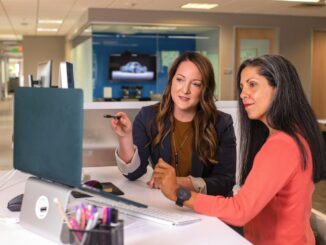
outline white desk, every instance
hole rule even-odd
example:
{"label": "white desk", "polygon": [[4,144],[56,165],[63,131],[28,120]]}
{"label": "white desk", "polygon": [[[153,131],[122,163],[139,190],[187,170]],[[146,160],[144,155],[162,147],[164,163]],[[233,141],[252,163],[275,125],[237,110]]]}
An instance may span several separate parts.
{"label": "white desk", "polygon": [[[147,244],[174,244],[178,243],[185,244],[234,244],[238,245],[250,243],[222,222],[216,218],[204,216],[200,215],[203,221],[182,226],[177,226],[163,225],[156,223],[139,219],[126,226],[124,238],[126,245]],[[150,189],[146,186],[146,182],[152,173],[148,173],[141,178],[133,182],[129,181],[121,175],[116,167],[95,167],[91,168],[84,168],[84,174],[90,175],[91,179],[96,179],[100,181],[111,181],[125,192],[125,197],[160,208],[171,210],[173,209],[182,212],[193,212],[185,208],[179,208],[172,202],[164,197],[159,190],[154,189]],[[24,229],[18,224],[13,224],[9,225],[0,223],[0,244],[54,244],[53,242],[39,236]],[[14,178],[9,182],[15,184],[0,192],[0,215],[8,217],[18,217],[19,213],[13,213],[7,210],[6,206],[8,201],[13,197],[23,192],[25,181],[29,175],[20,173],[16,173]]]}

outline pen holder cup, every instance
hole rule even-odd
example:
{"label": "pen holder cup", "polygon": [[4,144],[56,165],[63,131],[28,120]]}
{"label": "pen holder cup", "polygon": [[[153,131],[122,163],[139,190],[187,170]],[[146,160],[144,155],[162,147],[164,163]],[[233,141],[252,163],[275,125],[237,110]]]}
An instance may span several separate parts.
{"label": "pen holder cup", "polygon": [[124,220],[119,220],[117,223],[109,225],[100,224],[95,227],[94,229],[88,231],[86,230],[77,230],[73,229],[69,230],[70,241],[72,241],[72,244],[77,245],[122,245],[124,244],[123,221]]}

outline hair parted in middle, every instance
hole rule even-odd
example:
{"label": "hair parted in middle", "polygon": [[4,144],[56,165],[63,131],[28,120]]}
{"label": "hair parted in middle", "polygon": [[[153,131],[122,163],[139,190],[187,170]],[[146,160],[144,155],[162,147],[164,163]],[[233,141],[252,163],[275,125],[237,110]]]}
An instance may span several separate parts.
{"label": "hair parted in middle", "polygon": [[[185,61],[190,61],[197,67],[202,77],[202,90],[196,113],[192,125],[194,132],[194,139],[195,149],[200,159],[204,164],[213,163],[217,163],[216,158],[216,154],[218,146],[218,136],[215,128],[218,118],[218,112],[215,103],[216,99],[214,95],[215,87],[214,71],[212,65],[208,59],[200,53],[194,52],[185,52],[174,61],[169,71],[168,82],[163,94],[162,99],[158,107],[158,113],[155,120],[158,132],[152,139],[152,147],[154,147],[162,142],[165,137],[169,134],[174,127],[175,123],[173,114],[174,104],[171,94],[172,81],[180,64]],[[169,120],[171,124],[171,128],[166,128],[164,124],[164,120]]]}

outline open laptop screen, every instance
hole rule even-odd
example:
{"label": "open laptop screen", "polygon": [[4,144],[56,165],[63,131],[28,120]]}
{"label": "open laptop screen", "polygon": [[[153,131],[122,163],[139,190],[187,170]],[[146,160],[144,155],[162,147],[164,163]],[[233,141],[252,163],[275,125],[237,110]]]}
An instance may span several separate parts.
{"label": "open laptop screen", "polygon": [[80,186],[81,182],[82,156],[83,126],[83,95],[82,90],[76,89],[34,88],[28,88],[18,88],[15,90],[14,111],[14,168],[48,180],[75,187]]}

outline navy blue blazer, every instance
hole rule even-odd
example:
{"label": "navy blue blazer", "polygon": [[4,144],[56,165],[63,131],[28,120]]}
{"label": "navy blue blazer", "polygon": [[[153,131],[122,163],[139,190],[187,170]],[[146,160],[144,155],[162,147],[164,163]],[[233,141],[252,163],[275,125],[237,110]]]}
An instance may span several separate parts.
{"label": "navy blue blazer", "polygon": [[[234,132],[232,117],[228,114],[218,111],[219,115],[216,127],[218,135],[218,150],[216,154],[217,164],[205,164],[201,161],[199,159],[195,151],[192,152],[192,164],[191,175],[194,177],[202,177],[206,183],[207,189],[207,194],[212,195],[222,195],[226,196],[232,194],[232,188],[235,183],[236,161],[236,140]],[[131,180],[134,180],[142,176],[146,173],[150,158],[153,168],[154,168],[160,157],[169,164],[171,161],[171,144],[170,135],[164,138],[162,144],[157,145],[153,150],[149,143],[152,135],[156,135],[157,131],[155,123],[155,119],[158,109],[157,105],[150,105],[152,106],[143,107],[137,115],[133,124],[133,139],[134,143],[138,148],[141,164],[135,171],[124,176]],[[164,126],[169,127],[170,123],[167,121]]]}

